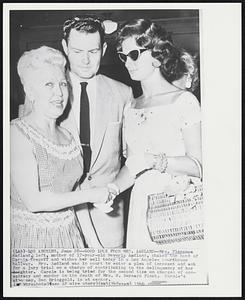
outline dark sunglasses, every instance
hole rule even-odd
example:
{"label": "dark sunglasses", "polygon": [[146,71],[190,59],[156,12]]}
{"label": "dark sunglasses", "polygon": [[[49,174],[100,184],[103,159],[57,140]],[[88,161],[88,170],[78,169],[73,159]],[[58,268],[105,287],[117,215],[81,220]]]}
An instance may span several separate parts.
{"label": "dark sunglasses", "polygon": [[136,61],[139,57],[144,51],[149,50],[147,49],[135,49],[137,50],[133,50],[128,53],[129,54],[125,54],[122,52],[118,52],[119,57],[121,61],[125,63],[127,60],[128,55],[133,61]]}

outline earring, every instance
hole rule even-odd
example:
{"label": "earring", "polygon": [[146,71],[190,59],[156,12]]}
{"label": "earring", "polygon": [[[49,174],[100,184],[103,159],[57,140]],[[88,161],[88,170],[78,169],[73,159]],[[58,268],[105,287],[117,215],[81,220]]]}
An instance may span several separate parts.
{"label": "earring", "polygon": [[191,88],[192,83],[192,79],[190,75],[189,73],[186,79],[186,88],[189,88],[187,89]]}
{"label": "earring", "polygon": [[154,60],[152,63],[152,66],[155,68],[159,68],[161,64],[158,60]]}

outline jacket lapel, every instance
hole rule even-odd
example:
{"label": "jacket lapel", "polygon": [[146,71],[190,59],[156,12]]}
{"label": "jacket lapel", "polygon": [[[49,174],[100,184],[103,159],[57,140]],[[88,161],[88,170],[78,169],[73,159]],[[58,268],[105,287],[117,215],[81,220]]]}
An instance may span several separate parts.
{"label": "jacket lapel", "polygon": [[110,87],[103,77],[99,75],[97,75],[96,86],[96,103],[95,124],[93,141],[92,150],[93,148],[91,163],[91,169],[97,160],[103,144],[104,139],[111,110],[112,101],[113,101]]}

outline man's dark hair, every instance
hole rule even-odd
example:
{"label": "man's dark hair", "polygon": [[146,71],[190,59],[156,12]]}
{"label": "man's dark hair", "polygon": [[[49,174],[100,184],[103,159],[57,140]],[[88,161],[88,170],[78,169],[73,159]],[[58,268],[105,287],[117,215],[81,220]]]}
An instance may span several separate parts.
{"label": "man's dark hair", "polygon": [[102,46],[105,40],[105,31],[104,26],[102,22],[99,18],[92,16],[75,16],[65,21],[63,25],[63,36],[67,43],[68,43],[70,32],[73,28],[74,29],[80,32],[91,33],[99,32]]}

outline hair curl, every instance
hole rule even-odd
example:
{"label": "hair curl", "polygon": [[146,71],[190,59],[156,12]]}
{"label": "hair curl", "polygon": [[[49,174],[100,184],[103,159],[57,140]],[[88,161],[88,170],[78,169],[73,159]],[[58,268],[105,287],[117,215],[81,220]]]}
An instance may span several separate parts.
{"label": "hair curl", "polygon": [[97,17],[93,16],[75,16],[65,21],[63,25],[63,36],[67,43],[68,42],[70,33],[73,28],[79,32],[92,33],[99,32],[102,46],[105,40],[105,29],[102,20]]}
{"label": "hair curl", "polygon": [[58,50],[45,46],[44,46],[39,47],[39,48],[24,52],[24,53],[20,58],[17,65],[17,71],[23,85],[25,85],[28,81],[28,79],[32,78],[31,73],[34,70],[44,67],[46,65],[58,66],[59,67],[63,70],[65,70],[66,60],[63,54]]}
{"label": "hair curl", "polygon": [[137,19],[124,23],[118,32],[117,39],[117,50],[121,51],[123,41],[130,37],[134,37],[137,45],[144,48],[151,50],[152,56],[157,59],[160,63],[160,69],[161,73],[165,79],[171,82],[177,78],[183,76],[183,72],[185,64],[181,59],[181,52],[179,48],[174,45],[171,37],[169,33],[162,27],[158,24],[154,23],[150,20],[146,19]]}
{"label": "hair curl", "polygon": [[[192,91],[194,91],[199,83],[198,65],[197,58],[198,57],[193,56],[189,53],[183,49],[181,52],[181,59],[184,63],[184,72],[190,76],[192,81],[191,86],[189,89]],[[177,79],[179,79],[178,77]]]}

